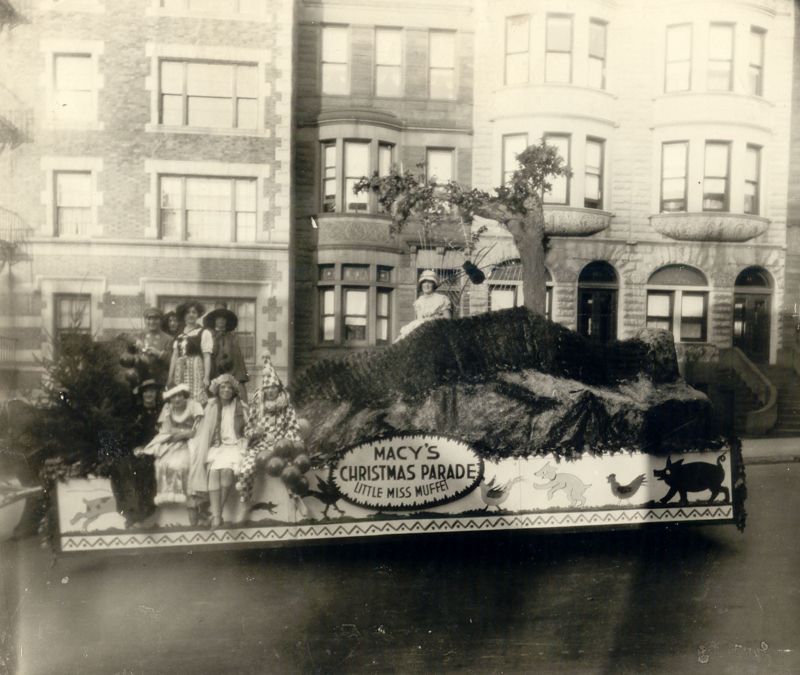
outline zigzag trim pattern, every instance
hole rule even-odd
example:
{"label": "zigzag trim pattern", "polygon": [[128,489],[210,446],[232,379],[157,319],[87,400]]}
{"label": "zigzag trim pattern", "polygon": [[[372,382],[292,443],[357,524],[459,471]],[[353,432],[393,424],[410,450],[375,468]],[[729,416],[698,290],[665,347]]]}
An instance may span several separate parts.
{"label": "zigzag trim pattern", "polygon": [[515,529],[548,529],[656,522],[706,521],[729,520],[733,518],[733,507],[729,505],[714,506],[624,510],[571,512],[433,519],[416,519],[381,521],[368,521],[295,526],[251,527],[225,530],[103,535],[70,535],[61,537],[61,550],[65,552],[96,550],[240,544],[405,534],[468,531],[481,531]]}

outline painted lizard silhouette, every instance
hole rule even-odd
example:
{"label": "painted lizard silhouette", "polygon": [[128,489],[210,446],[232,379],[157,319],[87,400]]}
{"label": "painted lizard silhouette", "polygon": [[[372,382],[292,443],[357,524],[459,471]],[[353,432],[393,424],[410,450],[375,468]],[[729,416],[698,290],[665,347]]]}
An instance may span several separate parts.
{"label": "painted lizard silhouette", "polygon": [[533,474],[535,477],[549,481],[543,484],[533,484],[533,487],[538,490],[548,490],[547,497],[549,501],[557,491],[563,490],[567,496],[570,506],[584,506],[586,501],[585,492],[590,486],[590,484],[585,484],[574,474],[557,472],[555,467],[548,462]]}

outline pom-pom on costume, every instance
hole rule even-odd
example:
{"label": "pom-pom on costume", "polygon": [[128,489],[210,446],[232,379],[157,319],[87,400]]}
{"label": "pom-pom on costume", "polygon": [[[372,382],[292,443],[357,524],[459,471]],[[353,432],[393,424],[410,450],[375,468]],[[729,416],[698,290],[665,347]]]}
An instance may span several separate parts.
{"label": "pom-pom on costume", "polygon": [[[242,461],[236,487],[242,502],[248,502],[252,494],[258,456],[263,452],[271,453],[277,442],[284,439],[299,441],[301,437],[295,411],[285,390],[268,356],[265,355],[260,388],[256,391],[250,404],[250,414],[245,430],[245,436],[248,440],[248,448]],[[273,396],[274,388],[279,392]]]}

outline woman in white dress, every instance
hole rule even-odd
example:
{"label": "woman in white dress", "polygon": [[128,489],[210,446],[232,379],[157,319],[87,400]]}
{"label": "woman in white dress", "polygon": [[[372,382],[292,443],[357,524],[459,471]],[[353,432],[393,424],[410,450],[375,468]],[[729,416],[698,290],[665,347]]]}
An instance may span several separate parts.
{"label": "woman in white dress", "polygon": [[417,281],[422,294],[414,301],[415,320],[402,327],[396,341],[401,340],[425,322],[438,318],[450,319],[452,315],[452,306],[450,301],[445,295],[434,292],[439,285],[438,276],[431,270],[424,270]]}

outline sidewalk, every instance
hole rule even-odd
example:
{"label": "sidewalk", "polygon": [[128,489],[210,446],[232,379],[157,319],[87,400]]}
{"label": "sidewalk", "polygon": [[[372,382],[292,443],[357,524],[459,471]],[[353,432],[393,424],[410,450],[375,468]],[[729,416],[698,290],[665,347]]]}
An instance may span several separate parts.
{"label": "sidewalk", "polygon": [[759,464],[800,461],[800,437],[785,438],[781,437],[773,438],[742,438],[742,448],[745,464]]}

